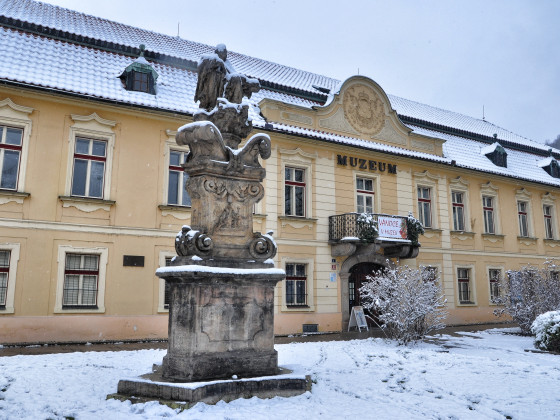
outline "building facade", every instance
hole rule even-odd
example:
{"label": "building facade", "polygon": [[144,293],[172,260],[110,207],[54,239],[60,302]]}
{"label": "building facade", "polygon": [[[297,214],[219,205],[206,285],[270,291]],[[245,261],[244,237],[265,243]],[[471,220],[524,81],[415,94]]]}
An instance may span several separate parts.
{"label": "building facade", "polygon": [[[185,176],[181,166],[189,151],[174,142],[178,127],[193,120],[197,62],[202,54],[212,53],[212,47],[127,26],[29,0],[0,1],[1,42],[5,53],[0,65],[0,343],[87,341],[163,338],[167,335],[166,285],[153,274],[175,255],[174,236],[190,219],[190,199],[184,188]],[[450,313],[448,324],[494,322],[492,298],[497,292],[496,280],[508,270],[558,257],[560,247],[557,202],[560,191],[559,151],[529,140],[484,121],[391,96],[370,78],[357,75],[341,81],[230,52],[228,59],[235,69],[259,80],[263,89],[252,96],[250,114],[256,131],[270,135],[273,155],[262,164],[266,169],[265,198],[254,207],[254,231],[273,232],[279,249],[275,262],[288,276],[276,289],[275,333],[286,334],[308,331],[340,331],[347,327],[351,307],[360,303],[358,289],[366,276],[389,262],[430,269],[439,275]],[[410,212],[426,226],[418,248],[406,236],[382,235],[375,243],[365,244],[356,238],[356,216],[363,212],[373,214],[381,225],[402,222]]]}

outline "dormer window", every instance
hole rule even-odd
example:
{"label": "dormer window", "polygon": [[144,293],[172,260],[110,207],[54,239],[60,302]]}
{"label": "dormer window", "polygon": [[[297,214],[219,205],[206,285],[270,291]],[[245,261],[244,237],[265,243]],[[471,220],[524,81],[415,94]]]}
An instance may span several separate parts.
{"label": "dormer window", "polygon": [[[554,157],[550,156],[548,158],[542,160],[537,163],[539,167],[543,168],[549,175],[555,178],[560,178],[560,165]],[[549,152],[550,155],[552,154],[550,150]]]}
{"label": "dormer window", "polygon": [[120,77],[123,82],[125,89],[131,91],[143,92],[156,95],[155,87],[158,74],[144,57],[144,52],[145,46],[140,44],[140,56],[124,70]]}
{"label": "dormer window", "polygon": [[497,142],[495,142],[490,146],[486,147],[481,150],[481,154],[485,155],[494,165],[506,168],[507,166],[507,153],[503,147]]}

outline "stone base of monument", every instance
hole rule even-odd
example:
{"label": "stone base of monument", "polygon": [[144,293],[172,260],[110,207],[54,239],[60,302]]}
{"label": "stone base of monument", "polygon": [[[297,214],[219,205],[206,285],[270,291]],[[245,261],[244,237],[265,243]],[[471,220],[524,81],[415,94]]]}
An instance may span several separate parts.
{"label": "stone base of monument", "polygon": [[156,400],[173,408],[189,408],[199,402],[214,404],[220,401],[229,402],[236,399],[257,397],[259,398],[288,397],[299,395],[311,390],[311,379],[309,375],[296,374],[289,370],[280,368],[279,375],[258,377],[198,382],[169,382],[162,377],[161,366],[156,366],[153,373],[136,378],[119,380],[117,393],[108,395],[107,398],[131,401],[133,403],[142,403]]}

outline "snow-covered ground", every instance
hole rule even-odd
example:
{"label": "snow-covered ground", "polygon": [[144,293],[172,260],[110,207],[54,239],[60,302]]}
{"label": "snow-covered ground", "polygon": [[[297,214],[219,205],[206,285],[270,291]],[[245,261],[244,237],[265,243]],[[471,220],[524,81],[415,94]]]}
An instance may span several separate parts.
{"label": "snow-covered ground", "polygon": [[435,343],[424,343],[410,347],[401,347],[381,339],[300,343],[277,345],[280,365],[311,374],[314,381],[312,392],[297,397],[262,400],[255,398],[211,405],[199,403],[189,410],[179,412],[157,403],[135,404],[105,399],[106,395],[115,392],[118,380],[149,372],[153,363],[161,363],[165,350],[149,350],[110,352],[96,352],[0,357],[0,419],[152,419],[165,418],[206,419],[344,419],[353,418],[376,419],[418,419],[423,418],[450,419],[557,419],[560,415],[560,356],[524,351],[533,348],[532,338],[508,334],[511,330],[500,329],[463,334],[459,337],[439,336]]}

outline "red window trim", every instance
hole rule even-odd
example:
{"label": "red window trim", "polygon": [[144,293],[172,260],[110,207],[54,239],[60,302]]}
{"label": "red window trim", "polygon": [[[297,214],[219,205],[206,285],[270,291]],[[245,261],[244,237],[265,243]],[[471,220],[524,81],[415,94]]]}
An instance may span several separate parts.
{"label": "red window trim", "polygon": [[75,152],[74,157],[75,159],[90,160],[98,161],[102,161],[104,162],[106,161],[106,157],[102,156],[91,155],[87,155],[76,153]]}
{"label": "red window trim", "polygon": [[22,146],[20,145],[14,145],[2,143],[0,143],[0,148],[11,150],[15,150],[20,151],[22,150]]}
{"label": "red window trim", "polygon": [[75,270],[65,269],[65,275],[99,275],[99,270]]}

